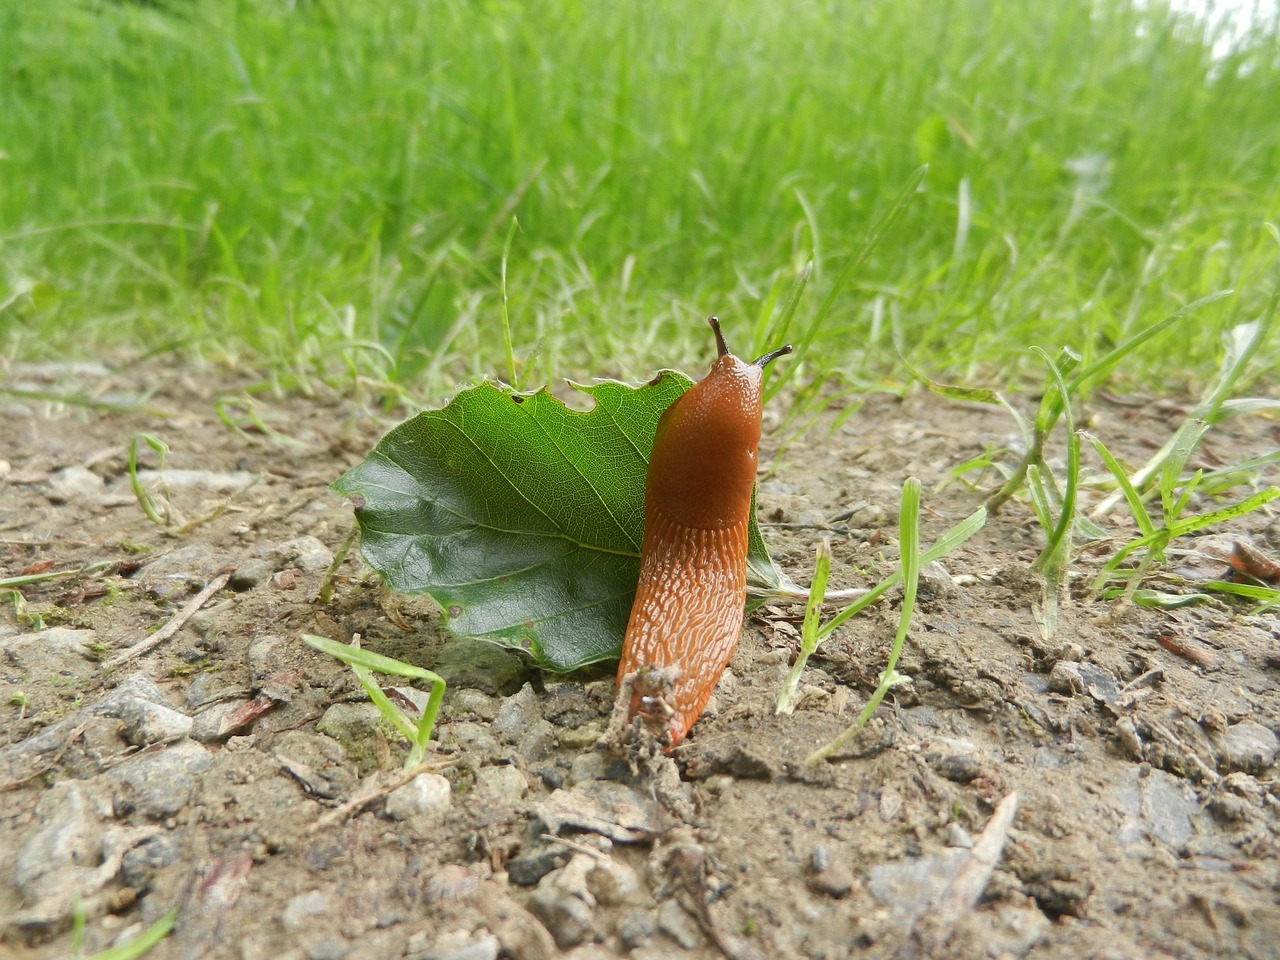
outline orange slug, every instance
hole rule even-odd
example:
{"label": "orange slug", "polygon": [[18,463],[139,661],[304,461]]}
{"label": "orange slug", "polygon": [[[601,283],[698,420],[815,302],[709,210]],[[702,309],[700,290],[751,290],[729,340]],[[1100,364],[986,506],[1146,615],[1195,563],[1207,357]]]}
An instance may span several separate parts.
{"label": "orange slug", "polygon": [[704,708],[738,643],[745,607],[749,516],[757,468],[757,448],[761,435],[763,370],[770,361],[791,351],[789,344],[747,364],[729,352],[716,317],[708,319],[717,339],[718,355],[707,375],[673,403],[661,416],[647,470],[644,529],[639,584],[627,626],[618,674],[619,698],[628,697],[627,721],[638,717],[668,750],[683,739]]}

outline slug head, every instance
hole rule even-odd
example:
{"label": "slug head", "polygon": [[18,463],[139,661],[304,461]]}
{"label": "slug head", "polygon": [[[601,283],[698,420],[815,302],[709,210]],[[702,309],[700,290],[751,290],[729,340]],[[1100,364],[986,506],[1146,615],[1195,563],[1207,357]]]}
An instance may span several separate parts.
{"label": "slug head", "polygon": [[750,363],[733,356],[727,348],[716,317],[709,320],[716,334],[719,353],[708,374],[668,408],[660,420],[649,465],[646,493],[647,508],[660,510],[668,519],[682,526],[699,529],[720,529],[741,523],[747,514],[757,469],[757,450],[761,434],[763,369],[774,358],[791,351],[790,345],[771,352]]}

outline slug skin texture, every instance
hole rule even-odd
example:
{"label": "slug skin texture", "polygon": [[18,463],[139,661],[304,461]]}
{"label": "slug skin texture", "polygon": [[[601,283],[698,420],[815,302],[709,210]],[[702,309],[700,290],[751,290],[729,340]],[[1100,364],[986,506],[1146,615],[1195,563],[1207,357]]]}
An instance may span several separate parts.
{"label": "slug skin texture", "polygon": [[706,376],[672,404],[661,417],[648,467],[639,585],[628,623],[618,677],[620,692],[628,675],[650,664],[662,668],[672,681],[665,711],[645,710],[638,693],[633,693],[628,716],[643,714],[652,734],[670,748],[680,742],[701,713],[733,653],[741,631],[746,595],[746,566],[749,518],[761,431],[763,366],[788,347],[748,364],[728,353],[713,317],[721,353]]}

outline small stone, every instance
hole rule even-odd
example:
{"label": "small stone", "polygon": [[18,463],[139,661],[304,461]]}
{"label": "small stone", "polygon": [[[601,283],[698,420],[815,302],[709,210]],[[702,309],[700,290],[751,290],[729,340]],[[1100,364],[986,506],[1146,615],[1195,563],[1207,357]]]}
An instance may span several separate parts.
{"label": "small stone", "polygon": [[942,776],[950,781],[963,784],[971,782],[981,774],[981,763],[975,756],[968,754],[950,754],[941,757],[933,762],[934,769]]}
{"label": "small stone", "polygon": [[1272,730],[1251,720],[1245,720],[1229,727],[1218,740],[1219,766],[1226,772],[1239,771],[1252,774],[1261,773],[1273,764],[1280,750],[1280,741]]}
{"label": "small stone", "polygon": [[970,834],[962,827],[957,823],[953,821],[948,826],[944,835],[944,841],[948,847],[966,849],[972,849],[974,843]]}
{"label": "small stone", "polygon": [[271,556],[280,562],[278,569],[288,564],[308,573],[316,573],[325,571],[333,561],[333,553],[317,537],[305,535],[275,546],[270,552]]}
{"label": "small stone", "polygon": [[281,915],[281,922],[285,929],[294,932],[306,929],[311,923],[313,918],[324,913],[328,907],[328,898],[325,893],[319,890],[312,891],[295,896],[288,901]]}
{"label": "small stone", "polygon": [[815,892],[837,899],[847,896],[853,888],[854,878],[851,870],[839,863],[830,863],[826,869],[808,876],[806,880],[808,887]]}
{"label": "small stone", "polygon": [[377,706],[368,702],[358,703],[336,703],[328,707],[316,726],[316,731],[345,744],[355,744],[378,734],[381,714]]}
{"label": "small stone", "polygon": [[461,750],[474,755],[479,759],[500,758],[505,755],[497,741],[490,733],[487,725],[468,721],[449,723],[441,732],[442,740],[455,744]]}
{"label": "small stone", "polygon": [[386,812],[392,819],[401,821],[422,815],[441,816],[450,808],[451,786],[447,779],[439,774],[424,773],[417,776],[407,784],[392,792],[386,799]]}
{"label": "small stone", "polygon": [[592,933],[592,909],[586,902],[551,883],[545,879],[534,892],[529,903],[529,909],[543,924],[561,949],[573,947],[585,941]]}
{"label": "small stone", "polygon": [[463,930],[454,930],[439,937],[431,948],[421,955],[421,960],[497,960],[501,946],[497,937],[487,932]]}
{"label": "small stone", "polygon": [[631,950],[647,946],[657,931],[657,926],[651,911],[636,911],[621,924],[618,931],[619,937],[625,947]]}
{"label": "small stone", "polygon": [[54,627],[32,633],[20,633],[0,639],[0,654],[13,665],[28,671],[38,671],[44,675],[54,674],[64,669],[83,668],[84,660],[93,656],[91,648],[99,639],[94,630]]}
{"label": "small stone", "polygon": [[125,884],[141,892],[150,891],[155,874],[159,871],[179,861],[181,851],[174,839],[166,835],[158,835],[129,850],[123,857],[121,875]]}
{"label": "small stone", "polygon": [[454,717],[475,717],[484,721],[491,721],[496,717],[502,702],[494,697],[475,689],[461,689],[453,692],[448,699],[448,714]]}
{"label": "small stone", "polygon": [[250,558],[240,562],[228,582],[228,587],[237,592],[244,592],[252,589],[269,580],[271,576],[275,571],[269,563],[261,559],[255,558]]}
{"label": "small stone", "polygon": [[568,781],[571,786],[585,781],[601,780],[605,779],[607,764],[607,758],[601,751],[593,751],[575,756],[571,762]]}
{"label": "small stone", "polygon": [[36,826],[21,845],[13,862],[13,882],[28,901],[35,901],[56,891],[69,868],[89,869],[96,865],[99,855],[102,823],[90,795],[79,781],[61,781],[43,793],[35,808]]}
{"label": "small stone", "polygon": [[528,664],[524,659],[493,644],[464,639],[455,638],[442,645],[438,652],[432,669],[452,687],[463,688],[474,688],[491,695],[506,695],[516,693],[527,680],[530,672]]}
{"label": "small stone", "polygon": [[246,699],[232,699],[213,703],[196,713],[190,731],[190,737],[203,743],[219,742],[235,732],[235,728],[228,728],[227,723],[232,714],[241,709],[250,701]]}
{"label": "small stone", "polygon": [[569,861],[569,853],[564,849],[553,846],[544,846],[521,854],[507,861],[506,870],[509,881],[518,886],[533,886],[554,870],[563,866]]}
{"label": "small stone", "polygon": [[475,794],[493,802],[504,804],[513,804],[523,799],[528,791],[528,780],[518,768],[509,765],[482,767],[476,774]]}
{"label": "small stone", "polygon": [[543,719],[538,719],[523,732],[516,745],[516,749],[519,755],[528,761],[536,761],[545,759],[552,754],[557,745],[556,731],[550,723]]}
{"label": "small stone", "polygon": [[175,600],[190,592],[193,585],[199,589],[232,564],[230,556],[216,553],[203,543],[193,543],[158,557],[138,572],[134,577],[151,595],[164,600]]}
{"label": "small stone", "polygon": [[564,777],[562,773],[554,767],[549,766],[538,769],[535,773],[539,780],[550,790],[555,790],[561,788],[564,784]]}
{"label": "small stone", "polygon": [[343,960],[351,951],[352,947],[339,937],[331,935],[323,939],[308,950],[307,954],[308,960]]}
{"label": "small stone", "polygon": [[687,950],[699,949],[707,944],[697,920],[681,907],[677,900],[673,898],[665,901],[658,910],[657,923],[660,930],[672,938],[683,948]]}
{"label": "small stone", "polygon": [[526,683],[516,695],[507,698],[503,701],[491,726],[493,734],[509,743],[515,743],[527,729],[542,718],[538,697],[531,684]]}
{"label": "small stone", "polygon": [[919,569],[919,583],[921,588],[928,593],[937,597],[946,597],[955,594],[958,589],[953,578],[942,564],[938,561],[934,561]]}
{"label": "small stone", "polygon": [[245,662],[249,675],[250,682],[255,689],[259,689],[290,664],[286,655],[290,647],[290,643],[280,636],[272,635],[265,635],[255,639],[250,643],[245,655]]}
{"label": "small stone", "polygon": [[608,906],[616,906],[625,902],[639,889],[639,881],[634,870],[625,864],[610,860],[593,858],[588,859],[585,881],[587,890],[598,903]]}
{"label": "small stone", "polygon": [[1068,696],[1073,696],[1084,691],[1084,682],[1078,665],[1075,661],[1059,660],[1052,668],[1048,678],[1048,686],[1051,691]]}
{"label": "small stone", "polygon": [[1085,655],[1085,650],[1080,644],[1073,642],[1067,642],[1056,653],[1055,659],[1059,661],[1064,661],[1076,663],[1082,660]]}
{"label": "small stone", "polygon": [[91,503],[100,500],[106,491],[103,479],[83,466],[71,466],[57,471],[50,476],[47,482],[49,500],[55,504],[61,504],[78,501]]}
{"label": "small stone", "polygon": [[192,718],[171,708],[136,698],[132,698],[121,704],[117,716],[122,722],[122,735],[129,744],[140,747],[182,739],[191,732],[193,725]]}
{"label": "small stone", "polygon": [[117,816],[128,816],[135,813],[155,820],[162,820],[177,813],[190,802],[196,786],[198,776],[210,767],[213,759],[204,747],[190,740],[185,740],[157,753],[138,754],[108,771],[106,776],[115,783],[114,809]]}

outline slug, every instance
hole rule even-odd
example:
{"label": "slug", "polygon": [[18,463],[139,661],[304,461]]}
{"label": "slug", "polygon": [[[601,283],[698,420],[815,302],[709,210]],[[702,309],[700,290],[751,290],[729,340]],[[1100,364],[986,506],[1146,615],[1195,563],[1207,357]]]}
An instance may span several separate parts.
{"label": "slug", "polygon": [[679,398],[660,417],[647,471],[644,528],[638,589],[629,618],[618,675],[617,719],[632,724],[638,719],[667,750],[679,743],[704,709],[738,642],[745,608],[749,516],[757,468],[757,448],[761,435],[763,370],[770,361],[793,350],[789,344],[747,363],[729,353],[717,317],[709,318],[719,352],[708,374]]}

